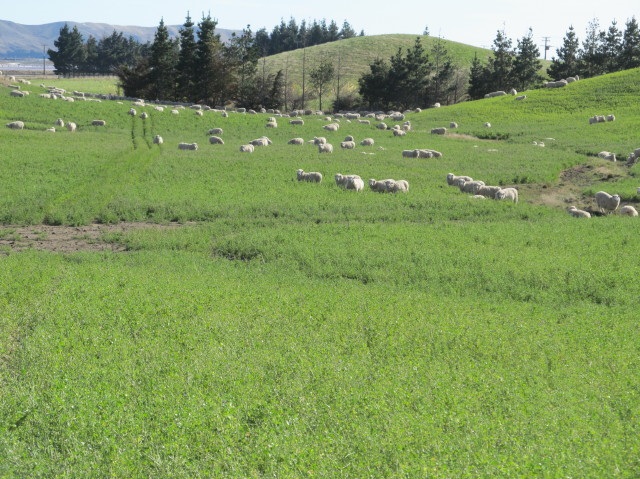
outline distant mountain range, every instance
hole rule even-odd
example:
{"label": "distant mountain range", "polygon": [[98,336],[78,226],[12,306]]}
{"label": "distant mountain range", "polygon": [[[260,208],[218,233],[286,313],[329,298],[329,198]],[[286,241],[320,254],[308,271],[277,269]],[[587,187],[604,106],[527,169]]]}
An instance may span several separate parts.
{"label": "distant mountain range", "polygon": [[[44,52],[48,49],[55,49],[54,42],[59,38],[60,30],[67,23],[71,29],[76,25],[85,42],[91,35],[98,40],[111,35],[113,31],[122,32],[125,37],[132,37],[141,43],[152,42],[158,27],[123,26],[100,23],[82,23],[70,21],[63,21],[38,25],[24,25],[0,19],[0,58],[5,59],[22,58],[42,58]],[[241,34],[241,30],[233,30],[216,28],[216,33],[220,35],[222,41],[227,41],[234,32]],[[177,36],[181,25],[168,25],[167,29],[172,37]]]}

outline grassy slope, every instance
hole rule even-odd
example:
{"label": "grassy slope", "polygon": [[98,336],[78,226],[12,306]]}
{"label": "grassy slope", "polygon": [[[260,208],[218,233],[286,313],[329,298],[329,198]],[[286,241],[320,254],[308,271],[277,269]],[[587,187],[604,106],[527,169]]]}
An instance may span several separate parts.
{"label": "grassy slope", "polygon": [[[600,189],[619,192],[627,202],[635,202],[635,170],[589,156],[604,148],[625,155],[636,147],[639,118],[633,100],[639,94],[640,69],[571,84],[566,89],[531,91],[523,103],[506,96],[409,115],[414,131],[400,139],[367,125],[343,123],[338,134],[323,133],[323,118],[307,117],[301,128],[281,120],[278,130],[265,130],[265,116],[205,114],[201,119],[186,109],[177,116],[152,111],[147,124],[126,114],[130,105],[50,102],[31,96],[21,100],[0,96],[0,120],[24,119],[27,131],[0,130],[3,149],[0,206],[3,223],[83,223],[95,220],[198,221],[179,230],[130,232],[105,239],[127,243],[127,254],[83,253],[61,255],[32,251],[0,258],[0,476],[241,477],[336,477],[498,477],[633,477],[639,474],[638,365],[637,219],[612,216],[577,222],[560,209],[538,205],[537,197],[558,186],[561,170],[585,163],[612,175],[579,187],[578,206],[592,206],[591,192]],[[444,183],[449,171],[509,185],[521,181],[521,203],[475,202]],[[337,171],[378,178],[408,178],[412,187],[407,195],[354,194],[336,189],[330,178]],[[292,136],[328,136],[335,145],[347,134],[375,137],[377,147],[319,155],[313,147],[285,145]],[[430,146],[445,153],[441,160],[402,159],[401,149]],[[266,133],[275,143],[250,155],[239,154],[237,146]],[[298,168],[322,171],[326,180],[319,185],[297,183],[293,176]],[[79,123],[77,134],[43,132],[58,116]],[[458,121],[460,135],[430,136],[430,128]],[[223,126],[224,146],[207,145],[207,128]],[[588,125],[588,116],[611,113],[618,117],[614,123]],[[178,152],[178,141],[199,141],[198,152]],[[107,129],[89,127],[92,118],[106,118]],[[162,149],[149,144],[156,132],[166,139]],[[544,138],[546,148],[531,145]]]}

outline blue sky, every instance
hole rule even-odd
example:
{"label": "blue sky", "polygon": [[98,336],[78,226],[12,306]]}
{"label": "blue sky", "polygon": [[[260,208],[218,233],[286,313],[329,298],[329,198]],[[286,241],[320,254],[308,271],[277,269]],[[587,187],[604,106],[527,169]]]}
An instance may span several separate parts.
{"label": "blue sky", "polygon": [[204,12],[217,19],[219,28],[240,29],[249,24],[254,32],[264,26],[269,31],[283,19],[287,22],[292,16],[298,23],[302,20],[335,20],[340,27],[345,19],[357,31],[364,30],[367,35],[396,33],[421,34],[427,26],[430,34],[454,41],[490,48],[497,31],[503,29],[516,45],[516,40],[526,36],[530,27],[541,52],[545,37],[549,37],[549,45],[559,46],[569,26],[573,25],[581,41],[591,19],[598,19],[601,29],[606,30],[614,19],[622,31],[626,21],[634,15],[640,23],[640,9],[638,0],[588,0],[579,2],[556,0],[538,0],[523,2],[512,0],[441,0],[437,2],[426,0],[370,0],[366,1],[322,0],[311,2],[299,0],[219,0],[215,2],[202,0],[108,0],[104,2],[68,0],[21,0],[17,7],[0,11],[0,19],[31,25],[62,21],[107,23],[117,25],[157,26],[162,17],[167,25],[181,25],[189,11],[196,24]]}

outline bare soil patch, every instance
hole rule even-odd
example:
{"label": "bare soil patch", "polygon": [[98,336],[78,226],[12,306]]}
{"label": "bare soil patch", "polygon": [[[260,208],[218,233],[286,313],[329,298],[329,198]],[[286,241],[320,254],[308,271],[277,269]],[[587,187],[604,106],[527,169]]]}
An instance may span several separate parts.
{"label": "bare soil patch", "polygon": [[113,233],[123,233],[138,229],[174,229],[185,225],[177,223],[162,224],[123,222],[116,224],[94,224],[83,226],[60,226],[42,225],[20,226],[0,226],[0,254],[12,251],[22,251],[28,249],[44,250],[54,252],[69,253],[83,251],[104,251],[121,252],[126,250],[126,246],[117,242],[107,241],[106,236]]}

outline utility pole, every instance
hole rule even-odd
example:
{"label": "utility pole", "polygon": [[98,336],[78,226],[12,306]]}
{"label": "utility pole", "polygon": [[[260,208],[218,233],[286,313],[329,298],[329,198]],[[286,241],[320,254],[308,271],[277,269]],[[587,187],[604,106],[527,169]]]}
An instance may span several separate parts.
{"label": "utility pole", "polygon": [[548,43],[550,39],[550,37],[546,36],[544,38],[543,36],[544,44],[544,60],[548,59],[547,58],[547,51],[552,47]]}
{"label": "utility pole", "polygon": [[43,76],[46,76],[46,45],[43,45]]}

